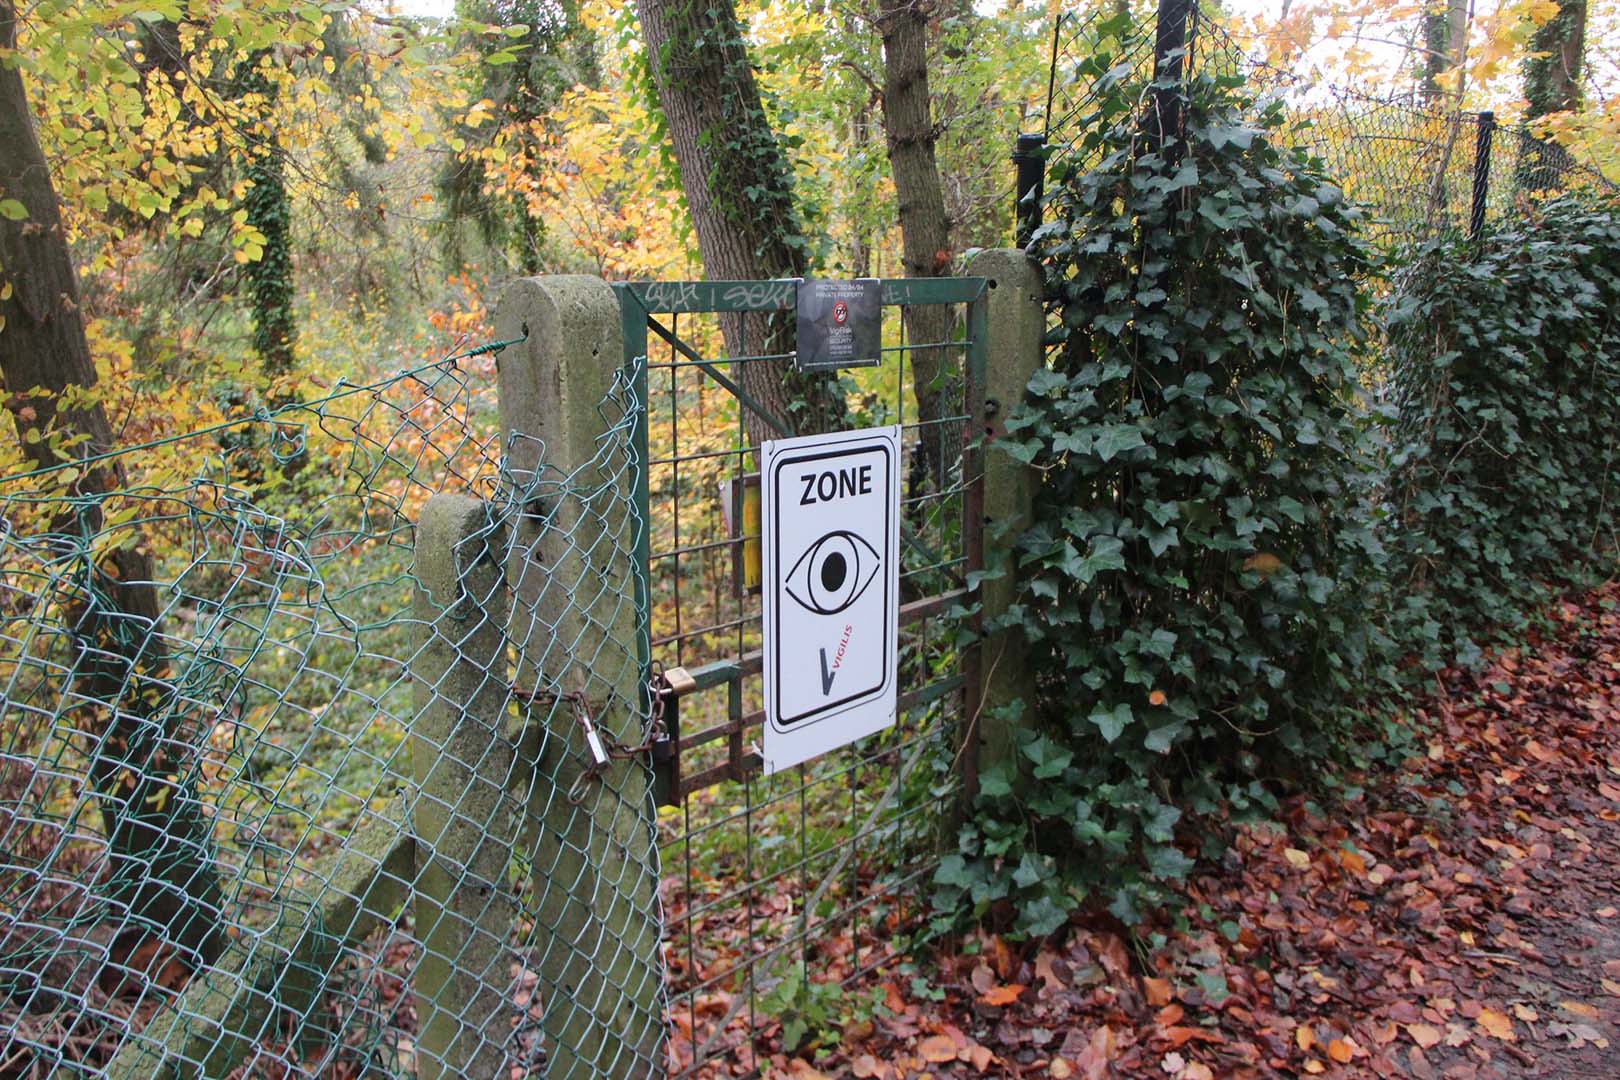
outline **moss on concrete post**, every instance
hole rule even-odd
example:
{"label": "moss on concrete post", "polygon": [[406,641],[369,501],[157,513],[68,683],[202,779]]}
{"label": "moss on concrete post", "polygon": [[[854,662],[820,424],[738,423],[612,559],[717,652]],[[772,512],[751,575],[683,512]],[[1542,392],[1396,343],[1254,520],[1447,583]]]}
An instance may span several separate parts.
{"label": "moss on concrete post", "polygon": [[623,365],[619,305],[609,285],[584,275],[521,279],[508,287],[496,309],[496,336],[527,340],[498,354],[500,411],[507,438],[508,486],[516,508],[509,574],[515,596],[511,638],[517,650],[519,686],[537,691],[535,716],[545,724],[534,764],[536,939],[549,1077],[559,1080],[600,1076],[662,1076],[663,1023],[654,817],[647,757],[616,759],[593,772],[575,701],[610,738],[631,747],[644,737],[633,570],[639,529],[630,440],[605,402]]}
{"label": "moss on concrete post", "polygon": [[517,824],[507,789],[516,754],[503,729],[509,689],[505,648],[510,607],[503,566],[505,541],[483,502],[458,494],[440,494],[427,501],[416,529],[415,567],[419,647],[412,664],[418,707],[411,731],[411,753],[417,785],[414,819],[417,841],[417,934],[423,950],[415,972],[419,1077],[423,1079],[506,1076],[512,1032],[507,996],[515,899],[507,879]]}
{"label": "moss on concrete post", "polygon": [[[1001,437],[1006,419],[1023,399],[1029,378],[1044,362],[1043,340],[1045,324],[1042,281],[1036,265],[1020,249],[992,249],[975,253],[963,271],[966,275],[985,278],[990,286],[988,305],[988,348],[985,397],[991,436]],[[992,441],[984,455],[984,512],[986,523],[986,570],[1000,569],[1003,575],[985,581],[980,588],[985,622],[989,624],[1004,614],[1015,596],[1014,563],[1008,546],[1029,523],[1038,476],[1035,470],[1002,451]],[[1028,669],[1016,638],[1004,632],[987,635],[982,648],[979,772],[1015,759],[1017,714],[1028,693]]]}

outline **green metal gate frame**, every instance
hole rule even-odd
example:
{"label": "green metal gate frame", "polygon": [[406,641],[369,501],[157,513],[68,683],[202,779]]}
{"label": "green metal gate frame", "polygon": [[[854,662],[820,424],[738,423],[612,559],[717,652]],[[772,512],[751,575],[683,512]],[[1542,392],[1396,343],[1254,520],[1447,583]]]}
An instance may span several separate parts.
{"label": "green metal gate frame", "polygon": [[[940,567],[948,581],[938,592],[903,603],[899,617],[902,628],[928,619],[948,619],[970,632],[956,650],[957,672],[942,671],[928,685],[908,690],[902,686],[897,709],[901,715],[952,694],[961,694],[953,768],[964,795],[977,787],[981,625],[976,610],[976,574],[984,565],[984,456],[990,283],[984,278],[884,279],[880,299],[885,308],[965,305],[962,339],[885,347],[884,358],[921,349],[963,349],[958,392],[934,424],[960,426],[960,447],[946,442],[949,426],[939,429],[950,462],[960,449],[960,477],[945,497],[961,494],[959,557],[946,562],[902,526],[902,544],[928,558],[928,571]],[[798,278],[767,281],[638,282],[614,284],[620,307],[624,368],[637,404],[631,437],[640,468],[635,469],[634,498],[642,519],[636,556],[637,647],[645,686],[655,686],[652,585],[653,581],[651,459],[649,444],[651,400],[649,343],[653,334],[677,356],[728,392],[739,404],[780,435],[794,434],[788,425],[762,408],[723,368],[738,361],[791,360],[791,356],[706,358],[677,334],[679,316],[783,312],[795,308]],[[743,651],[740,640],[734,655],[689,668],[694,694],[726,688],[726,721],[702,731],[678,731],[677,770],[683,752],[726,738],[726,760],[675,781],[674,802],[725,780],[743,781],[759,772],[758,756],[745,752],[745,734],[763,721],[760,713],[744,714],[745,682],[763,671],[760,650]],[[744,977],[751,1000],[760,964],[770,971],[772,949],[750,961]],[[776,949],[797,942],[800,963],[805,965],[811,930],[807,924]],[[904,400],[911,388],[902,369],[897,379],[900,423],[907,429]],[[860,826],[852,820],[844,831],[851,846],[864,837],[872,818]],[[702,1063],[713,1035],[698,1049],[694,1033],[694,1067]],[[845,848],[828,877],[844,873],[850,848]],[[799,900],[803,910],[822,895],[820,887]],[[926,870],[905,879],[912,887],[926,878]],[[753,884],[743,889],[745,903],[754,903]],[[887,795],[873,809],[873,818],[888,805]],[[893,782],[899,784],[904,768],[897,766]],[[713,1034],[722,1034],[730,1011]],[[752,447],[743,445],[734,451],[745,456]],[[668,327],[658,316],[673,316]],[[668,464],[679,466],[678,452]],[[679,508],[679,479],[674,498]],[[670,554],[681,554],[679,541]]]}
{"label": "green metal gate frame", "polygon": [[[633,431],[634,448],[642,467],[637,470],[634,496],[643,521],[650,521],[650,479],[648,439],[649,369],[649,329],[656,333],[782,437],[795,434],[783,420],[766,410],[716,366],[738,358],[705,359],[655,318],[660,315],[782,312],[795,307],[798,278],[756,281],[614,282],[621,309],[624,361],[639,407]],[[967,304],[962,423],[973,426],[984,413],[984,391],[988,354],[988,282],[981,277],[881,279],[882,307]],[[974,439],[963,447],[964,518],[962,527],[965,561],[958,590],[902,606],[900,625],[938,613],[970,597],[969,575],[983,569],[982,440]],[[742,716],[741,681],[762,671],[762,656],[756,651],[732,660],[714,661],[692,670],[696,691],[728,686],[728,717],[734,749],[727,774],[712,770],[693,778],[689,791],[723,779],[741,779],[742,770],[758,763],[743,759],[739,745],[747,717]],[[638,614],[638,645],[645,685],[653,686],[649,582],[651,553],[649,528],[642,527],[637,554],[636,603]],[[929,689],[938,695],[962,688],[968,727],[962,734],[964,741],[974,737],[978,699],[978,649],[964,649],[963,670],[956,680]],[[962,754],[964,790],[976,790],[976,754]],[[900,710],[923,703],[929,698],[916,692],[901,697]],[[915,548],[922,542],[903,533],[903,542]]]}

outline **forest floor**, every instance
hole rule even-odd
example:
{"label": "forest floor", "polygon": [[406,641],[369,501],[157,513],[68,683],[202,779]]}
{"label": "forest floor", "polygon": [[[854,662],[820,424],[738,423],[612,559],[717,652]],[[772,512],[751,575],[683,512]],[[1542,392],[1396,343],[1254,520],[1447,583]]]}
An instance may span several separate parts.
{"label": "forest floor", "polygon": [[1278,826],[1228,825],[1216,858],[1199,864],[1180,915],[1130,935],[1104,918],[1071,925],[1060,939],[1018,945],[985,934],[939,957],[927,993],[903,979],[887,985],[888,1006],[811,1060],[776,1057],[768,1071],[772,1077],[1147,1077],[1194,1080],[1233,1076],[1620,1077],[1620,662],[1620,584],[1554,606],[1549,629],[1522,649],[1498,654],[1483,672],[1445,671],[1415,717],[1417,759],[1402,773],[1364,778],[1362,793],[1326,812],[1301,800],[1284,805]]}

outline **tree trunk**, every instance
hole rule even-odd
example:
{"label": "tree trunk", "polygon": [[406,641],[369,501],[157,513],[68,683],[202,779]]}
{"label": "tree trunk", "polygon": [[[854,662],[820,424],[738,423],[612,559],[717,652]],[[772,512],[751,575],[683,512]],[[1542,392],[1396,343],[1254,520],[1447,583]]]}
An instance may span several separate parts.
{"label": "tree trunk", "polygon": [[1435,102],[1441,95],[1440,78],[1461,66],[1465,55],[1469,0],[1427,0],[1421,21],[1423,52],[1420,94],[1425,102]]}
{"label": "tree trunk", "polygon": [[[905,275],[910,278],[942,277],[950,272],[952,256],[950,234],[936,158],[936,135],[931,118],[928,76],[928,14],[925,0],[881,0],[879,22],[884,52],[883,110],[891,172],[896,190]],[[937,421],[947,413],[960,385],[951,372],[952,350],[927,347],[948,340],[950,310],[941,306],[906,307],[903,316],[913,385],[923,432],[918,455],[913,459],[912,496],[946,488],[945,432]]]}
{"label": "tree trunk", "polygon": [[[72,639],[72,665],[58,689],[60,708],[83,738],[108,841],[111,898],[174,942],[210,960],[219,950],[222,899],[212,866],[210,829],[196,799],[180,731],[185,706],[173,689],[171,668],[164,650],[151,558],[134,531],[107,553],[93,556],[88,540],[103,530],[101,498],[123,487],[123,474],[116,460],[85,467],[68,489],[78,503],[49,524],[62,546],[62,624]],[[63,454],[84,459],[111,449],[112,435],[105,411],[94,401],[57,409],[64,392],[90,389],[97,381],[79,313],[78,290],[46,161],[34,133],[19,68],[0,64],[0,192],[22,203],[27,215],[17,222],[0,215],[0,281],[11,286],[11,297],[0,301],[0,379],[26,456],[40,469],[61,464]],[[0,0],[0,50],[16,49],[17,18],[13,0]]]}
{"label": "tree trunk", "polygon": [[258,113],[257,139],[245,171],[250,185],[243,200],[247,223],[265,236],[261,258],[246,265],[254,327],[253,344],[268,382],[284,377],[293,371],[296,330],[290,236],[290,207],[281,152],[270,123],[270,113],[279,93],[262,68],[273,55],[267,49],[250,56],[235,80],[234,97],[255,99]]}
{"label": "tree trunk", "polygon": [[1584,56],[1584,40],[1587,11],[1586,0],[1558,0],[1558,12],[1533,35],[1530,46],[1532,53],[1525,66],[1525,89],[1528,106],[1526,116],[1531,119],[1557,112],[1573,110],[1579,105],[1581,94],[1581,72]]}
{"label": "tree trunk", "polygon": [[[1558,0],[1558,12],[1532,36],[1530,45],[1531,53],[1524,69],[1527,122],[1551,114],[1576,109],[1580,102],[1585,29],[1587,14],[1586,0]],[[1522,142],[1518,170],[1519,185],[1532,189],[1558,188],[1570,163],[1569,153],[1559,145],[1534,138],[1527,131]]]}
{"label": "tree trunk", "polygon": [[[807,244],[793,197],[790,169],[764,110],[733,0],[636,0],[650,66],[670,136],[707,277],[713,280],[748,280],[805,276]],[[738,377],[743,390],[796,431],[813,431],[843,414],[843,405],[828,377],[799,374],[789,362],[771,361],[744,364]],[[793,350],[792,317],[730,316],[720,318],[726,348],[732,356],[785,354]],[[747,415],[744,425],[756,442],[770,434],[757,417]]]}

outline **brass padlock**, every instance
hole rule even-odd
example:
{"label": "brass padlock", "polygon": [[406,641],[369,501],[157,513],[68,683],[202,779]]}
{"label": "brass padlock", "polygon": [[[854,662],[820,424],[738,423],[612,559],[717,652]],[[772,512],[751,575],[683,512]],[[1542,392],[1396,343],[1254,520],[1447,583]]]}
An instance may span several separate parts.
{"label": "brass padlock", "polygon": [[655,802],[661,806],[678,806],[682,801],[680,755],[679,698],[697,689],[696,679],[683,667],[671,667],[655,676],[651,687],[654,698],[654,708],[659,711],[660,732],[650,748],[654,771]]}

